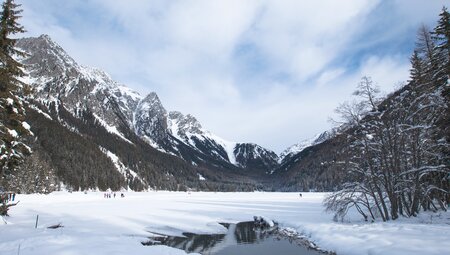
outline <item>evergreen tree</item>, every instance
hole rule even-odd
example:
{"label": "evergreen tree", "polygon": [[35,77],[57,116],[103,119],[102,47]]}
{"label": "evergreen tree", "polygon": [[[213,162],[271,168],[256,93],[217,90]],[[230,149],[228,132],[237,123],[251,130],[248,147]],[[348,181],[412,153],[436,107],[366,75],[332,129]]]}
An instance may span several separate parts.
{"label": "evergreen tree", "polygon": [[411,82],[417,83],[419,84],[423,83],[424,77],[424,71],[423,62],[419,55],[418,50],[414,50],[414,52],[410,59],[411,66],[410,73],[410,78]]}
{"label": "evergreen tree", "polygon": [[442,77],[444,84],[449,79],[450,69],[450,40],[449,42],[450,36],[450,14],[445,6],[442,10],[443,11],[439,14],[440,18],[437,25],[432,33],[433,38],[436,42],[437,53],[439,61],[442,63],[441,65],[440,76]]}
{"label": "evergreen tree", "polygon": [[22,69],[22,65],[13,58],[15,55],[20,56],[26,55],[21,51],[15,48],[17,40],[8,36],[25,32],[23,26],[19,25],[17,21],[21,16],[18,15],[23,11],[19,9],[20,5],[14,3],[14,0],[7,0],[3,3],[0,21],[0,66],[1,64],[0,75],[1,82],[0,85],[0,91],[4,92],[9,90],[14,92],[24,84],[16,78],[24,75]]}
{"label": "evergreen tree", "polygon": [[[444,98],[446,102],[447,108],[446,114],[443,114],[438,122],[438,126],[439,125],[446,135],[446,144],[450,143],[450,125],[447,124],[450,122],[450,14],[445,6],[439,15],[440,17],[434,30],[432,34],[433,38],[436,42],[437,54],[440,64],[438,69],[436,73],[437,78],[436,79],[438,83],[437,86],[443,86],[442,93]],[[450,148],[446,146],[445,150],[444,155],[448,155],[443,160],[445,164],[450,165]],[[448,199],[450,202],[450,195]]]}
{"label": "evergreen tree", "polygon": [[17,167],[23,160],[24,156],[31,152],[30,148],[22,142],[24,136],[30,133],[28,124],[24,121],[25,111],[22,102],[22,89],[24,85],[18,78],[24,75],[21,64],[14,59],[15,56],[24,56],[25,54],[15,48],[17,39],[10,38],[11,35],[24,32],[24,28],[18,24],[19,14],[23,11],[17,8],[21,6],[14,3],[14,0],[6,0],[2,5],[2,10],[0,20],[0,175],[3,182],[8,182],[12,174]]}

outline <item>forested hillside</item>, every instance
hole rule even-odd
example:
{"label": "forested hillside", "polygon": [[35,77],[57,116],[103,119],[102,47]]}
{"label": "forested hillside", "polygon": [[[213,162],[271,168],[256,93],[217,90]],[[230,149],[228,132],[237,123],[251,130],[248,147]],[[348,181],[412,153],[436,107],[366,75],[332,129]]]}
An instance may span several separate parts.
{"label": "forested hillside", "polygon": [[[78,119],[61,106],[54,104],[44,106],[35,101],[30,100],[27,110],[27,121],[31,123],[34,136],[29,138],[29,144],[34,152],[25,162],[13,177],[12,185],[5,187],[27,193],[32,192],[49,192],[60,189],[63,184],[67,189],[79,190],[94,189],[107,190],[131,189],[137,191],[147,189],[184,190],[190,189],[211,190],[252,190],[257,188],[256,183],[244,177],[238,172],[231,171],[223,172],[219,167],[215,169],[208,165],[191,166],[180,158],[158,151],[150,146],[127,129],[120,130],[130,138],[128,142],[115,135],[110,133],[88,112],[79,113]],[[43,113],[44,109],[50,109],[49,113]]]}
{"label": "forested hillside", "polygon": [[321,144],[308,148],[297,155],[277,172],[283,180],[281,187],[288,190],[340,190],[327,200],[328,209],[336,211],[339,217],[344,216],[350,207],[356,207],[366,220],[379,216],[384,220],[395,219],[402,215],[410,216],[415,215],[421,210],[446,210],[446,206],[450,201],[450,136],[449,128],[450,104],[449,66],[450,32],[449,13],[444,7],[437,26],[432,32],[423,27],[418,30],[417,47],[411,57],[411,76],[405,86],[383,99],[379,99],[377,86],[367,77],[363,77],[354,94],[360,99],[354,102],[341,104],[337,109],[344,122],[340,127],[335,137]]}

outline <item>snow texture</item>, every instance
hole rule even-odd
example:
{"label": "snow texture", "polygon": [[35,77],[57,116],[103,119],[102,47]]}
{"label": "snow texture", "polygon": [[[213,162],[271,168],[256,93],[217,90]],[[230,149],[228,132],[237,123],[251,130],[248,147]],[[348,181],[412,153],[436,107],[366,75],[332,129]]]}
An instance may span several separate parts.
{"label": "snow texture", "polygon": [[13,105],[14,101],[12,100],[14,99],[8,98],[6,100],[7,105],[9,106]]}
{"label": "snow texture", "polygon": [[[210,153],[214,154],[214,156],[218,157],[225,161],[227,161],[234,165],[238,165],[236,159],[234,152],[237,143],[228,141],[218,136],[203,128],[196,118],[189,114],[185,115],[179,112],[174,111],[169,113],[168,128],[172,135],[181,141],[194,148],[197,148],[196,141],[207,142],[214,145],[214,147],[210,149]],[[219,151],[224,150],[226,154],[227,159]]]}
{"label": "snow texture", "polygon": [[34,110],[41,114],[46,118],[50,120],[53,120],[52,117],[48,114],[39,109],[38,107],[32,104],[31,103],[29,107]]}
{"label": "snow texture", "polygon": [[16,130],[14,130],[8,129],[8,133],[13,137],[15,138],[18,137],[18,134]]}
{"label": "snow texture", "polygon": [[311,146],[319,144],[332,137],[333,135],[333,131],[326,131],[324,132],[316,135],[312,138],[304,140],[300,142],[289,147],[285,150],[279,155],[279,163],[282,163],[284,160],[289,158],[294,155],[299,153],[305,149]]}
{"label": "snow texture", "polygon": [[199,173],[198,174],[199,180],[204,181],[207,179]]}
{"label": "snow texture", "polygon": [[[278,222],[281,228],[288,228],[305,236],[325,250],[334,250],[340,255],[380,254],[401,255],[421,254],[434,255],[450,254],[450,212],[443,213],[438,216],[424,213],[416,218],[399,220],[386,223],[364,223],[356,213],[351,212],[348,222],[338,223],[332,221],[332,215],[324,212],[322,205],[323,193],[303,193],[302,198],[296,193],[268,193],[262,192],[246,193],[160,192],[125,192],[125,198],[105,198],[101,192],[75,193],[60,192],[44,195],[36,194],[15,196],[21,202],[10,210],[11,217],[5,218],[8,224],[0,223],[0,255],[11,255],[96,254],[140,254],[153,255],[186,254],[182,251],[162,246],[142,246],[139,242],[147,240],[150,231],[164,234],[179,235],[183,232],[206,233],[225,233],[226,229],[217,222],[226,222],[233,223],[253,220],[253,215],[263,215]],[[46,228],[59,223],[65,227],[55,229]],[[36,214],[40,216],[38,226],[35,230]]]}
{"label": "snow texture", "polygon": [[28,123],[24,121],[23,123],[22,121],[22,124],[23,128],[24,128],[29,131],[31,127]]}
{"label": "snow texture", "polygon": [[314,145],[314,141],[318,138],[319,135],[317,135],[312,138],[304,140],[300,142],[289,147],[281,153],[279,158],[280,162],[286,157],[290,155],[294,155],[302,151],[306,148],[311,146]]}
{"label": "snow texture", "polygon": [[131,144],[134,144],[131,141],[126,138],[125,137],[124,135],[117,130],[117,127],[108,125],[106,122],[94,113],[93,114],[94,116],[97,120],[108,132],[116,135],[125,141]]}

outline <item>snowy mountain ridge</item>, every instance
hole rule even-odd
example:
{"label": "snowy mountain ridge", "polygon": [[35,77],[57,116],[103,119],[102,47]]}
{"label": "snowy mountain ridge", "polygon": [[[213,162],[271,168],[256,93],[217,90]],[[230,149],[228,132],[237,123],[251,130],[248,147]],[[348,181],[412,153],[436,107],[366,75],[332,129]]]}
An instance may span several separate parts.
{"label": "snowy mountain ridge", "polygon": [[332,137],[332,131],[326,131],[321,133],[320,133],[309,139],[307,139],[300,141],[300,142],[289,147],[280,154],[278,162],[281,164],[282,162],[286,162],[288,160],[293,156],[299,153],[305,149],[311,146],[313,146],[319,144]]}
{"label": "snowy mountain ridge", "polygon": [[[227,161],[234,165],[237,165],[233,151],[237,144],[238,143],[227,141],[220,137],[211,133],[211,132],[202,128],[202,126],[195,117],[189,114],[185,115],[177,111],[173,111],[169,113],[169,119],[168,124],[171,135],[183,142],[192,146],[201,152],[211,154],[215,157],[225,161]],[[196,146],[201,143],[204,144],[209,144],[208,151],[203,151]]]}
{"label": "snowy mountain ridge", "polygon": [[[46,105],[53,103],[60,104],[76,117],[82,112],[89,111],[107,131],[130,143],[132,143],[121,130],[127,127],[153,147],[161,151],[178,156],[195,164],[195,160],[205,161],[208,157],[228,163],[238,167],[244,167],[248,165],[248,161],[260,160],[264,168],[272,167],[278,159],[275,153],[253,144],[230,142],[204,129],[194,116],[189,114],[185,115],[179,112],[167,112],[156,93],[152,92],[144,97],[131,89],[114,81],[107,73],[99,69],[81,66],[47,35],[42,35],[36,38],[25,38],[18,40],[17,46],[30,55],[20,61],[25,65],[29,76],[23,79],[35,89],[35,99]],[[186,150],[186,146],[195,150],[200,154],[196,156]]]}
{"label": "snowy mountain ridge", "polygon": [[[41,101],[45,104],[54,101],[59,101],[64,103],[64,107],[74,114],[84,110],[89,109],[110,126],[130,125],[132,121],[132,112],[137,105],[137,101],[140,97],[138,93],[126,89],[113,80],[109,75],[99,69],[82,66],[77,63],[58,45],[54,42],[47,35],[43,35],[37,38],[25,38],[18,41],[17,46],[29,54],[29,56],[21,61],[25,65],[27,73],[29,74],[28,81],[31,86],[35,89],[35,95],[36,99]],[[122,118],[118,119],[116,113],[123,114]]]}

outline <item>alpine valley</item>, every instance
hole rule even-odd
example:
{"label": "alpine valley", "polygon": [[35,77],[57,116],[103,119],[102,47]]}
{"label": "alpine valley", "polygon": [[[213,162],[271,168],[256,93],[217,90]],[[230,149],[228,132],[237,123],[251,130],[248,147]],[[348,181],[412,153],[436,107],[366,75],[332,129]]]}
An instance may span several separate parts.
{"label": "alpine valley", "polygon": [[26,96],[27,106],[27,122],[31,125],[33,134],[28,140],[33,152],[16,174],[10,177],[19,180],[6,183],[16,183],[20,187],[9,187],[24,192],[49,192],[63,188],[74,190],[98,189],[103,190],[109,189],[116,190],[122,189],[141,190],[156,189],[179,190],[219,190],[223,191],[250,190],[273,190],[279,186],[274,174],[281,165],[285,164],[305,147],[324,141],[323,135],[301,146],[298,145],[283,153],[281,158],[275,153],[256,144],[231,142],[225,140],[203,128],[194,116],[176,111],[167,112],[157,94],[153,92],[144,96],[111,79],[109,75],[101,70],[80,65],[46,34],[36,38],[22,38],[17,43],[17,47],[27,53],[27,56],[18,60],[24,65],[27,76],[23,78],[23,82],[30,85],[30,93]]}
{"label": "alpine valley", "polygon": [[[416,86],[411,82],[380,101],[376,109],[358,117],[358,123],[344,125],[292,146],[279,155],[254,143],[230,142],[205,129],[194,116],[176,111],[168,112],[154,91],[144,96],[113,80],[104,71],[80,65],[46,34],[36,38],[25,38],[18,40],[17,47],[28,54],[18,60],[24,65],[26,74],[22,81],[27,85],[25,98],[26,106],[26,121],[31,126],[32,136],[28,136],[26,143],[30,146],[33,152],[16,172],[3,179],[1,185],[9,190],[17,190],[22,193],[47,192],[64,189],[73,190],[161,190],[244,191],[264,190],[271,191],[329,191],[338,190],[352,178],[348,173],[348,149],[353,148],[350,140],[363,141],[364,137],[356,136],[367,131],[367,127],[373,126],[373,118],[387,121],[396,120],[396,114],[402,107],[429,97],[440,107],[423,109],[423,118],[438,141],[448,140],[448,116],[446,112],[449,94],[440,86]],[[437,151],[447,156],[448,146]],[[429,121],[426,116],[438,116]]]}

